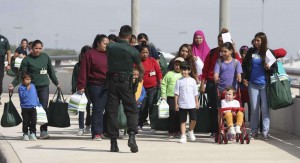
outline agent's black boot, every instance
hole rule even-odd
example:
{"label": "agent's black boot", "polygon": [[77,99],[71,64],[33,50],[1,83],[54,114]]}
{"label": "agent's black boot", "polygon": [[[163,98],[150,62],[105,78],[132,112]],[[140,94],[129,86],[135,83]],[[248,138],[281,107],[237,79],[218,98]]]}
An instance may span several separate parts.
{"label": "agent's black boot", "polygon": [[117,143],[117,139],[115,138],[111,138],[110,141],[111,141],[111,145],[110,152],[119,152],[118,144]]}
{"label": "agent's black boot", "polygon": [[128,146],[129,146],[132,153],[134,153],[138,152],[138,147],[136,143],[135,136],[135,132],[131,132],[129,133]]}

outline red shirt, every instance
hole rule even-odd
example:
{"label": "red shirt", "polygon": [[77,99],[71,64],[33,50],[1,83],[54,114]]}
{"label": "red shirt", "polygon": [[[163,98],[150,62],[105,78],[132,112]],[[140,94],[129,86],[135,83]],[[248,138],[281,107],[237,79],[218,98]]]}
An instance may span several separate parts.
{"label": "red shirt", "polygon": [[143,80],[143,85],[146,89],[148,88],[155,87],[157,84],[157,80],[162,80],[162,74],[159,66],[157,62],[154,58],[150,57],[147,57],[146,60],[142,61],[142,63],[144,67],[145,70]]}
{"label": "red shirt", "polygon": [[[215,49],[211,49],[211,51],[214,50],[214,54],[211,56],[210,52],[205,59],[204,64],[204,66],[202,70],[202,80],[207,81],[207,80],[211,80],[214,81],[214,71],[215,65],[217,61],[220,57],[220,49],[218,48],[213,48]],[[237,52],[235,52],[235,59],[239,60],[241,64],[242,60],[240,56],[239,56]]]}
{"label": "red shirt", "polygon": [[86,85],[103,85],[106,79],[107,65],[107,57],[105,52],[101,52],[95,49],[92,49],[87,51],[82,60],[80,63],[80,68],[78,78],[78,82],[77,86],[78,90],[80,90],[86,88]]}

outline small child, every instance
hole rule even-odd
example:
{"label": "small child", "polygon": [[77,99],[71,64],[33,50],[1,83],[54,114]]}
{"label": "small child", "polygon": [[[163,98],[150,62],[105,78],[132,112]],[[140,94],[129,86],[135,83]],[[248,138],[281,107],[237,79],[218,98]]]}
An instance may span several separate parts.
{"label": "small child", "polygon": [[[236,133],[239,134],[241,133],[240,127],[241,127],[243,123],[243,119],[244,115],[243,112],[239,111],[237,113],[233,112],[232,112],[229,110],[223,112],[224,114],[224,118],[226,119],[227,125],[229,128],[229,134],[235,135]],[[231,86],[225,89],[226,92],[225,97],[226,98],[221,101],[221,108],[232,108],[230,107],[239,108],[240,106],[240,105],[239,101],[235,100],[234,99],[236,95],[236,90]],[[236,114],[236,126],[234,130],[233,121],[233,115],[235,115]]]}
{"label": "small child", "polygon": [[[88,101],[86,109],[86,114],[87,112],[86,119],[86,127],[84,131],[84,112],[80,112],[77,114],[79,114],[78,118],[79,124],[79,129],[77,134],[78,136],[82,136],[85,132],[85,134],[90,133],[91,127],[91,121],[90,108],[91,102],[88,94],[87,89],[85,89],[85,93],[87,97]],[[73,69],[72,78],[72,94],[74,94],[77,90],[77,84],[79,71],[80,67],[80,63],[83,57],[88,50],[92,48],[89,46],[84,46],[83,48],[82,46],[81,52],[79,56],[79,60],[75,65]]]}
{"label": "small child", "polygon": [[164,100],[166,100],[169,106],[169,139],[172,139],[176,137],[179,132],[180,134],[180,124],[179,115],[177,111],[176,113],[175,104],[174,93],[175,85],[177,80],[182,77],[181,73],[180,72],[180,66],[183,61],[184,63],[184,58],[180,57],[177,57],[174,62],[174,70],[172,71],[170,71],[164,76],[161,87],[161,98]]}
{"label": "small child", "polygon": [[[141,82],[137,81],[139,80],[139,70],[136,68],[134,68],[133,71],[133,84],[137,84],[137,88],[135,92],[135,96],[137,103],[138,108],[140,108],[141,104],[143,100],[146,96],[146,92],[144,87],[143,86],[143,81],[139,81]],[[137,82],[139,83],[136,83]]]}
{"label": "small child", "polygon": [[[34,85],[34,84],[31,83],[31,77],[29,73],[25,72],[22,75],[22,85],[19,87],[18,92],[19,92],[20,104],[22,111],[23,124],[22,128],[23,134],[23,140],[26,141],[31,140],[35,141],[37,140],[36,135],[36,129],[37,113],[35,107],[39,105],[39,102],[36,89]],[[28,127],[30,132],[29,133],[29,137],[28,134]]]}
{"label": "small child", "polygon": [[180,124],[181,134],[180,143],[186,143],[186,125],[187,113],[189,113],[190,120],[191,120],[189,128],[188,136],[190,140],[195,142],[196,138],[193,131],[194,127],[195,127],[197,118],[196,109],[199,109],[198,93],[198,89],[196,80],[190,77],[189,74],[191,72],[191,68],[190,67],[186,61],[184,61],[180,66],[182,77],[176,81],[175,90],[175,105],[176,111],[179,111]]}
{"label": "small child", "polygon": [[[146,92],[143,86],[143,81],[139,81],[139,70],[137,68],[133,68],[133,85],[135,85],[134,89],[135,95],[136,100],[138,108],[140,108],[142,102],[146,95]],[[120,139],[121,137],[126,135],[126,129],[119,129],[119,133]],[[139,128],[138,129],[139,131]]]}

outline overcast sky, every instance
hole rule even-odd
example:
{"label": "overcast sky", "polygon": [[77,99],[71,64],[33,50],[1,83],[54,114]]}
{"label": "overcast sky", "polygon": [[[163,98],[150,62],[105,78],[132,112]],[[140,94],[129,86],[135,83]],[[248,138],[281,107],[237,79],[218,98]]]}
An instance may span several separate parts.
{"label": "overcast sky", "polygon": [[[0,33],[8,38],[11,44],[19,43],[22,38],[26,38],[30,40],[39,39],[44,42],[44,47],[51,48],[59,48],[80,50],[83,45],[91,45],[96,34],[102,33],[107,35],[112,33],[117,34],[120,27],[125,24],[130,24],[131,4],[131,0],[26,0],[0,0]],[[219,29],[219,0],[140,0],[140,31],[148,34],[150,41],[163,51],[168,52],[173,52],[178,51],[179,46],[184,43],[191,43],[195,31],[199,29],[204,31],[208,43],[211,48],[217,46],[217,37]],[[262,0],[231,0],[230,32],[238,48],[242,45],[249,45],[255,34],[263,30],[268,36],[270,48],[277,48],[282,47],[286,49],[289,55],[296,55],[300,47],[300,43],[299,39],[300,35],[300,0],[265,0],[264,9],[264,23],[262,23]],[[17,27],[22,27],[22,29],[14,29]]]}

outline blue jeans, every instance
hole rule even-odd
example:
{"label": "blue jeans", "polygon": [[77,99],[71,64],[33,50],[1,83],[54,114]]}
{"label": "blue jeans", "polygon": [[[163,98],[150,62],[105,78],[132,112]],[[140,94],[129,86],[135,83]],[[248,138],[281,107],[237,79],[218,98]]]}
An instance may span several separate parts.
{"label": "blue jeans", "polygon": [[95,85],[90,85],[88,86],[89,94],[90,98],[93,105],[92,120],[92,134],[94,135],[99,134],[103,134],[103,113],[106,105],[107,97],[106,89],[104,89],[104,84],[103,86]]}
{"label": "blue jeans", "polygon": [[251,106],[251,112],[250,123],[251,131],[252,133],[256,133],[258,132],[259,116],[259,108],[261,108],[262,114],[262,119],[263,123],[262,134],[268,134],[269,130],[270,123],[269,114],[268,104],[266,90],[266,85],[259,85],[251,83],[250,82],[248,88]]}

